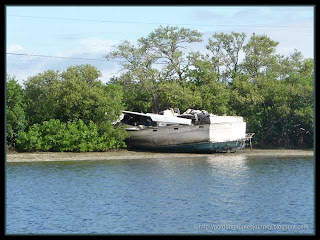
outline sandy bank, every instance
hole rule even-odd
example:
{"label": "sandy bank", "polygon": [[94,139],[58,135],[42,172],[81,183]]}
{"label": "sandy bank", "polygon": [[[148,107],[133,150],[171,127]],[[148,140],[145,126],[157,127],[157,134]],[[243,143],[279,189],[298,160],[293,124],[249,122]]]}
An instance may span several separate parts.
{"label": "sandy bank", "polygon": [[[68,161],[99,160],[115,160],[119,159],[123,160],[150,158],[156,158],[191,157],[196,157],[211,156],[214,154],[206,154],[184,153],[163,153],[145,152],[141,152],[125,150],[118,150],[120,151],[104,152],[83,153],[53,152],[25,153],[19,153],[13,152],[7,153],[6,162],[31,162],[54,161]],[[252,152],[249,148],[235,153],[230,153],[231,155],[235,155],[239,154],[249,156],[312,156],[314,155],[313,151],[299,150],[262,150],[254,149]],[[214,153],[215,155],[218,153]],[[222,154],[226,153],[219,153]]]}

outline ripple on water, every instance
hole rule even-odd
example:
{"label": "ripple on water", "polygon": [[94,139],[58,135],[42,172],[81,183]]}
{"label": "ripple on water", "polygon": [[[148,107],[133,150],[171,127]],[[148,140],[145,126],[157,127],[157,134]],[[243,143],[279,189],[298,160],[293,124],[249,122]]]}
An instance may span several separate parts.
{"label": "ripple on water", "polygon": [[[203,234],[214,233],[250,233],[281,234],[312,233],[314,229],[314,175],[314,162],[312,158],[294,157],[279,158],[271,157],[250,157],[228,154],[215,154],[211,156],[162,159],[121,160],[109,161],[53,162],[8,164],[6,171],[6,229],[8,234],[17,233],[81,233],[85,234],[128,233],[198,233]],[[307,229],[275,230],[266,229],[252,230],[221,229],[221,226],[240,225],[306,225]]]}

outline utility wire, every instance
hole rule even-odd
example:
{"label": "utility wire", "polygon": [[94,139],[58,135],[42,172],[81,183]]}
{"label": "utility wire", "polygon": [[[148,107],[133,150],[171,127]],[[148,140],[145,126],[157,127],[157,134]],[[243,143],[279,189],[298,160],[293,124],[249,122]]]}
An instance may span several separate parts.
{"label": "utility wire", "polygon": [[7,53],[5,54],[11,55],[28,56],[39,57],[56,58],[68,59],[83,60],[101,61],[114,62],[121,62],[119,61],[106,60],[100,59],[84,58],[78,58],[70,57],[58,56],[42,55],[38,55],[22,53]]}
{"label": "utility wire", "polygon": [[7,15],[9,16],[25,18],[36,18],[47,19],[58,20],[77,21],[98,22],[108,23],[112,23],[133,24],[141,24],[166,25],[180,25],[191,26],[195,26],[224,27],[264,27],[275,28],[296,27],[313,27],[309,25],[276,25],[272,26],[264,25],[237,25],[217,24],[199,24],[179,23],[173,23],[145,22],[125,21],[100,20],[88,19],[68,18],[48,17],[36,16],[16,15]]}
{"label": "utility wire", "polygon": [[[9,55],[22,56],[38,57],[53,58],[65,59],[82,60],[98,61],[109,62],[113,62],[122,63],[126,61],[108,60],[101,59],[85,58],[80,58],[70,57],[60,56],[42,55],[29,54],[23,53],[12,53],[8,52],[10,53],[5,53]],[[168,64],[164,62],[159,62],[157,63],[153,63],[156,64]],[[34,61],[32,60],[24,60],[27,61]]]}

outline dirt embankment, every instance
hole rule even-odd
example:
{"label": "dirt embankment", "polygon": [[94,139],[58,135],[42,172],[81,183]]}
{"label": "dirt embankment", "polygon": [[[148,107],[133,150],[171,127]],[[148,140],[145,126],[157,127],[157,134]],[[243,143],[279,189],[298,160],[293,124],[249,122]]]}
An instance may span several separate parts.
{"label": "dirt embankment", "polygon": [[[99,160],[128,160],[148,158],[162,158],[185,157],[194,157],[211,156],[217,153],[209,154],[181,153],[164,153],[146,152],[123,150],[118,151],[104,152],[78,153],[60,152],[49,152],[27,153],[7,152],[6,162],[31,162],[54,161],[68,161]],[[244,150],[241,150],[235,153],[219,153],[217,154],[228,154],[235,155],[239,154],[247,156],[313,156],[314,152],[311,150],[265,150],[253,149],[252,152],[249,148]]]}

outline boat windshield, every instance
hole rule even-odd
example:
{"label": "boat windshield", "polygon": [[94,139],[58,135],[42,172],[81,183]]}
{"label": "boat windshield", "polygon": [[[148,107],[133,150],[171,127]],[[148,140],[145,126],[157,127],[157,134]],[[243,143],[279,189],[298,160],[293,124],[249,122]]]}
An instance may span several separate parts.
{"label": "boat windshield", "polygon": [[122,118],[121,123],[134,126],[142,125],[147,126],[155,126],[157,125],[156,122],[152,121],[151,117],[149,116],[144,116],[132,114],[127,114],[129,113],[125,114],[123,120]]}

